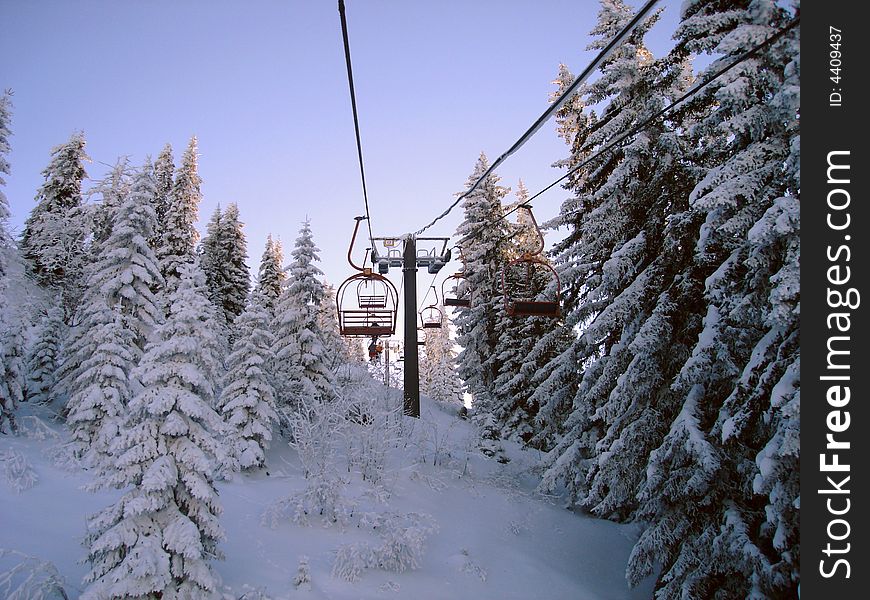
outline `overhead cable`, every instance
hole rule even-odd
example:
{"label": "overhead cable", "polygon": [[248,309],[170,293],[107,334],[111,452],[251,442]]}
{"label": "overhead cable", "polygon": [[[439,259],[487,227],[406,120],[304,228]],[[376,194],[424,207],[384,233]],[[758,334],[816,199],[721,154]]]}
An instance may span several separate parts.
{"label": "overhead cable", "polygon": [[510,148],[496,159],[484,173],[442,213],[425,226],[415,232],[418,236],[431,227],[438,221],[448,215],[464,198],[468,196],[511,155],[524,145],[549,119],[556,112],[567,102],[579,86],[584,82],[633,31],[659,0],[649,0],[645,4],[625,27],[621,30],[572,83],[544,112]]}

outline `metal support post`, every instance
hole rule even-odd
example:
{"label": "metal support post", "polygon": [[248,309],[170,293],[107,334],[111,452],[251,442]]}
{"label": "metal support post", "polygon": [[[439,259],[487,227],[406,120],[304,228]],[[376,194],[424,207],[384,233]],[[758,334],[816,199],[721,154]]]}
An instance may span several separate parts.
{"label": "metal support post", "polygon": [[404,411],[406,415],[419,418],[420,414],[419,379],[417,332],[417,309],[416,274],[417,270],[416,255],[416,240],[412,234],[405,241],[403,260],[404,294],[404,331],[405,349],[404,382]]}

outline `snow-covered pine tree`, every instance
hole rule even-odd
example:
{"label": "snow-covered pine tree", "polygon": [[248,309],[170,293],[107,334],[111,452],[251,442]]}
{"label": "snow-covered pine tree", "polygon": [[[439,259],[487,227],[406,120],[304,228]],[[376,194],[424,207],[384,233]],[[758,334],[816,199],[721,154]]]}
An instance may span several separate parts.
{"label": "snow-covered pine tree", "polygon": [[[507,255],[508,224],[503,218],[502,200],[510,190],[499,185],[497,176],[490,174],[475,191],[463,200],[464,219],[457,229],[465,265],[466,286],[472,290],[472,305],[459,313],[456,319],[458,334],[457,340],[462,349],[458,358],[459,373],[472,396],[475,411],[489,412],[493,409],[491,394],[493,385],[498,372],[498,359],[494,354],[498,341],[498,324],[505,319],[500,277]],[[469,188],[489,168],[489,162],[482,152],[468,181]]]}
{"label": "snow-covered pine tree", "polygon": [[[799,30],[794,29],[775,45],[753,56],[703,90],[693,101],[693,119],[685,127],[697,153],[692,158],[708,171],[692,192],[689,203],[704,219],[692,250],[707,309],[691,356],[684,364],[673,386],[679,413],[646,469],[650,476],[641,493],[640,517],[653,523],[642,535],[631,557],[628,573],[633,582],[650,571],[653,563],[662,567],[657,595],[662,598],[700,596],[714,592],[723,599],[795,596],[799,578],[799,361],[798,330],[799,308]],[[787,10],[775,2],[754,1],[723,6],[698,2],[684,3],[676,52],[708,52],[717,56],[707,72],[721,67],[784,27],[791,18]]]}
{"label": "snow-covered pine tree", "polygon": [[317,321],[319,308],[324,298],[323,284],[316,278],[323,273],[314,263],[319,260],[318,249],[314,244],[309,221],[305,221],[291,253],[293,260],[290,266],[288,282],[278,302],[275,319],[275,362],[272,370],[279,409],[294,409],[300,398],[310,398],[320,402],[333,397],[334,378],[328,366],[328,356]]}
{"label": "snow-covered pine tree", "polygon": [[216,544],[224,537],[218,518],[221,511],[212,477],[215,453],[219,450],[215,434],[223,425],[214,408],[214,382],[218,373],[213,351],[217,341],[209,321],[214,315],[205,293],[204,276],[197,264],[181,265],[179,285],[169,301],[170,314],[148,346],[134,377],[142,381],[142,390],[130,401],[130,420],[113,449],[116,459],[112,470],[106,473],[105,484],[117,488],[132,487],[113,505],[90,518],[88,544],[91,569],[86,579],[90,584],[81,597],[85,599],[144,598],[200,598],[216,591],[220,581],[207,561],[221,556]]}
{"label": "snow-covered pine tree", "polygon": [[25,381],[24,346],[25,342],[21,320],[6,303],[5,281],[0,281],[0,434],[13,433],[18,432],[15,417],[15,411],[24,398]]}
{"label": "snow-covered pine tree", "polygon": [[55,385],[60,356],[61,346],[66,334],[66,330],[63,320],[63,310],[60,302],[55,306],[51,306],[42,317],[33,334],[34,342],[28,353],[26,372],[26,397],[28,402],[43,404],[53,402],[56,393]]}
{"label": "snow-covered pine tree", "polygon": [[141,352],[163,316],[152,290],[161,287],[163,283],[157,259],[148,241],[153,235],[157,223],[154,209],[155,185],[150,158],[145,163],[133,181],[131,190],[117,207],[110,235],[102,245],[103,249],[96,268],[101,295],[109,306],[116,306],[123,316],[126,328],[133,332],[137,348]]}
{"label": "snow-covered pine tree", "polygon": [[131,391],[130,373],[136,361],[134,333],[125,327],[121,314],[107,305],[94,303],[88,316],[89,331],[83,340],[90,351],[75,370],[74,392],[70,396],[67,406],[67,421],[71,429],[76,454],[82,457],[88,465],[102,473],[111,468],[112,457],[110,449],[124,428]]}
{"label": "snow-covered pine tree", "polygon": [[3,188],[6,182],[3,176],[10,174],[10,166],[5,156],[12,150],[9,143],[11,115],[11,90],[6,90],[0,98],[0,433],[8,433],[16,431],[14,413],[18,403],[23,399],[24,374],[21,356],[23,351],[23,337],[20,326],[20,320],[12,310],[12,301],[9,294],[12,286],[10,267],[10,262],[14,256],[14,244],[8,229],[8,220],[11,214]]}
{"label": "snow-covered pine tree", "polygon": [[275,339],[269,330],[272,317],[264,306],[263,298],[255,291],[246,309],[237,320],[238,336],[227,362],[227,373],[218,404],[219,409],[230,429],[230,440],[235,446],[231,454],[238,460],[240,469],[254,469],[265,466],[265,452],[272,438],[272,429],[278,418],[275,403],[275,394],[266,371],[274,361],[273,348]]}
{"label": "snow-covered pine tree", "polygon": [[[685,244],[692,244],[674,217],[685,209],[685,199],[696,176],[680,159],[685,150],[673,126],[656,120],[641,133],[570,176],[567,186],[576,196],[563,204],[560,221],[569,227],[569,236],[558,247],[568,327],[579,327],[581,335],[558,361],[564,366],[564,359],[575,361],[582,374],[571,412],[562,426],[566,432],[548,458],[551,466],[544,475],[545,488],[561,479],[576,500],[603,517],[628,518],[636,506],[636,494],[643,481],[647,456],[666,432],[669,421],[661,406],[668,382],[665,377],[688,351],[672,339],[679,328],[679,311],[691,308],[674,301],[675,294],[669,290],[690,258]],[[683,81],[673,76],[671,63],[653,60],[642,39],[657,17],[645,21],[601,66],[601,77],[586,87],[588,105],[607,103],[601,117],[593,120],[589,129],[576,135],[569,165],[577,164],[613,139],[656,113],[671,97],[682,90]],[[588,48],[603,48],[631,18],[633,10],[621,0],[603,0],[593,35],[597,38]]]}
{"label": "snow-covered pine tree", "polygon": [[[564,325],[561,319],[533,316],[518,316],[504,319],[500,325],[496,353],[499,359],[498,374],[493,384],[494,405],[492,411],[495,419],[502,429],[502,436],[515,438],[526,444],[536,435],[535,420],[539,407],[532,399],[535,389],[532,382],[552,356],[552,351],[541,351],[535,355],[541,361],[532,361],[531,356],[537,340],[554,329],[563,329]],[[510,243],[508,258],[513,259],[535,252],[540,244],[539,234],[529,209],[524,208],[530,195],[523,183],[519,180],[516,196],[516,202],[511,208],[520,207],[517,211],[517,224],[511,226]],[[531,296],[544,293],[554,282],[551,275],[542,267],[531,267],[527,274],[524,266],[516,265],[510,268],[506,264],[503,268],[508,288],[514,290],[516,283]]]}
{"label": "snow-covered pine tree", "polygon": [[[453,347],[454,343],[450,336],[450,325],[446,317],[441,328],[430,328],[425,331],[425,356],[420,368],[420,375],[421,391],[428,396],[437,401],[457,408],[463,406],[463,391],[460,379],[457,374],[456,353]],[[443,304],[437,307],[446,315]]]}
{"label": "snow-covered pine tree", "polygon": [[155,252],[160,245],[161,235],[165,228],[173,186],[173,176],[175,169],[172,146],[168,142],[161,151],[154,163],[154,172],[155,188],[154,207],[156,218],[155,234],[150,242]]}
{"label": "snow-covered pine tree", "polygon": [[[206,226],[206,234],[199,246],[198,253],[201,267],[205,276],[207,295],[217,309],[221,304],[221,290],[225,288],[226,284],[224,280],[225,273],[222,267],[224,259],[224,245],[221,239],[223,232],[221,225],[223,215],[220,205],[217,206]],[[224,325],[228,324],[224,318]],[[220,316],[224,316],[223,311]]]}
{"label": "snow-covered pine tree", "polygon": [[259,266],[256,289],[263,297],[266,308],[273,314],[286,280],[286,275],[283,265],[283,253],[280,241],[273,241],[271,234],[267,238],[266,246]]}
{"label": "snow-covered pine tree", "polygon": [[[492,416],[497,401],[493,394],[493,386],[499,370],[499,359],[497,351],[500,335],[506,321],[501,284],[501,271],[508,257],[508,224],[503,218],[502,199],[509,193],[509,189],[498,185],[498,176],[490,175],[463,201],[464,219],[457,229],[465,265],[465,279],[460,286],[471,290],[471,305],[456,317],[457,341],[462,348],[457,360],[459,374],[472,398],[472,408],[482,434],[483,448],[486,453],[492,455],[500,452],[499,427]],[[468,181],[469,188],[490,167],[486,157],[482,152]]]}
{"label": "snow-covered pine tree", "polygon": [[[132,384],[129,380],[131,371],[139,361],[146,344],[152,337],[163,316],[151,289],[162,286],[157,260],[148,242],[153,233],[155,218],[153,206],[154,184],[150,160],[145,164],[134,180],[132,189],[115,212],[115,220],[109,238],[103,242],[100,259],[88,267],[87,291],[75,316],[76,326],[71,330],[63,355],[63,364],[60,370],[61,387],[68,397],[66,408],[74,439],[79,443],[77,451],[89,454],[95,464],[107,457],[111,439],[103,439],[95,446],[94,441],[100,431],[112,433],[118,430],[117,420],[124,418]],[[111,365],[118,373],[101,373],[104,364]],[[100,353],[101,357],[96,363],[93,357]]]}
{"label": "snow-covered pine tree", "polygon": [[91,209],[93,222],[92,231],[93,238],[91,244],[92,256],[99,257],[103,243],[111,234],[115,218],[115,212],[131,191],[133,174],[128,157],[119,157],[115,165],[106,177],[97,183],[91,191],[100,195],[102,201]]}
{"label": "snow-covered pine tree", "polygon": [[12,90],[6,89],[0,97],[0,282],[7,276],[9,256],[13,251],[14,243],[8,227],[8,220],[12,216],[6,195],[3,189],[6,184],[5,176],[10,174],[11,170],[7,157],[11,150],[10,138],[12,134],[11,128]]}
{"label": "snow-covered pine tree", "polygon": [[36,196],[36,205],[26,221],[20,244],[20,249],[36,279],[41,285],[51,287],[57,292],[63,292],[68,314],[72,312],[80,295],[81,276],[86,258],[86,239],[88,232],[86,216],[82,206],[82,182],[86,175],[84,162],[89,159],[85,153],[85,140],[82,132],[75,132],[69,141],[52,149],[50,163],[42,173],[45,179]]}
{"label": "snow-covered pine tree", "polygon": [[164,221],[161,225],[161,237],[160,244],[156,252],[165,283],[166,295],[171,295],[176,289],[180,275],[181,266],[194,261],[195,250],[199,235],[194,226],[197,220],[199,203],[202,197],[200,189],[201,181],[198,173],[197,158],[197,138],[193,136],[182,158],[182,162],[176,173],[171,195],[166,209]]}
{"label": "snow-covered pine tree", "polygon": [[233,323],[244,309],[250,288],[250,277],[246,263],[247,255],[246,241],[239,218],[238,206],[231,203],[222,214],[219,205],[207,227],[208,234],[203,240],[200,250],[202,267],[206,275],[206,281],[210,299],[215,305],[230,331],[230,338],[233,338]]}
{"label": "snow-covered pine tree", "polygon": [[352,363],[361,363],[363,358],[358,340],[350,338],[343,338],[340,334],[337,316],[336,295],[335,288],[330,284],[324,284],[324,295],[317,312],[317,322],[324,344],[327,355],[327,364],[334,373],[340,366]]}

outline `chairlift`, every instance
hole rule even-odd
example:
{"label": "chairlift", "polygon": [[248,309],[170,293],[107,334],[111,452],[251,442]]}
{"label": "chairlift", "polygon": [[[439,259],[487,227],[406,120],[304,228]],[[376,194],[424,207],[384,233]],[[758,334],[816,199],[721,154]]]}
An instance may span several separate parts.
{"label": "chairlift", "polygon": [[396,326],[398,303],[398,293],[391,281],[382,275],[373,272],[371,268],[358,266],[353,262],[352,251],[360,223],[365,217],[355,217],[355,226],[347,257],[351,267],[359,271],[345,280],[339,287],[336,293],[336,300],[340,335],[347,337],[377,337],[394,335]]}
{"label": "chairlift", "polygon": [[435,303],[424,308],[420,313],[422,325],[423,329],[440,329],[442,326],[444,318],[444,314],[438,306],[438,300],[437,291],[433,284],[431,288],[435,295]]}
{"label": "chairlift", "polygon": [[[461,248],[457,246],[463,265],[462,271],[453,274],[449,276],[442,281],[442,297],[444,306],[463,308],[470,308],[471,304],[471,293],[468,284],[468,279],[465,275],[466,268],[465,261]],[[457,280],[453,287],[456,292],[463,280],[466,282],[464,293],[456,293],[453,295],[449,294],[446,287],[449,280]]]}
{"label": "chairlift", "polygon": [[[544,245],[544,239],[529,205],[521,205],[520,208],[526,209],[537,234],[537,243],[534,251],[527,251],[518,258],[508,262],[502,270],[502,288],[506,314],[513,316],[536,316],[557,318],[561,316],[560,303],[561,284],[556,270],[542,256]],[[550,280],[548,285],[540,285],[541,274]]]}

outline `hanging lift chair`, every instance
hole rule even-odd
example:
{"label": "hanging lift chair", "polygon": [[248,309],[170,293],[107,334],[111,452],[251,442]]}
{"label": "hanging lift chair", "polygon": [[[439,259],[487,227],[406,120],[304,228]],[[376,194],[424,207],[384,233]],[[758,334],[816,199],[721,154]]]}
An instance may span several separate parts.
{"label": "hanging lift chair", "polygon": [[360,223],[365,217],[355,217],[356,222],[347,257],[351,267],[359,271],[345,280],[339,287],[336,293],[336,301],[340,335],[347,337],[377,337],[394,335],[396,326],[398,303],[398,292],[390,280],[366,267],[360,267],[353,262],[352,251]]}
{"label": "hanging lift chair", "polygon": [[[518,258],[508,262],[502,270],[502,289],[506,314],[513,316],[536,316],[557,318],[561,316],[560,301],[561,284],[557,272],[542,256],[544,245],[544,239],[529,205],[519,206],[528,211],[528,215],[536,231],[537,243],[533,251],[526,252]],[[548,283],[542,283],[546,279]]]}
{"label": "hanging lift chair", "polygon": [[[466,269],[465,260],[461,248],[457,246],[463,265],[463,270],[449,276],[442,281],[442,296],[444,306],[463,308],[470,308],[471,304],[471,293],[468,282],[468,278],[465,275]],[[456,293],[452,295],[448,293],[446,286],[448,281],[452,279],[457,281],[452,288]],[[466,283],[464,293],[460,292],[459,287],[464,280]]]}

